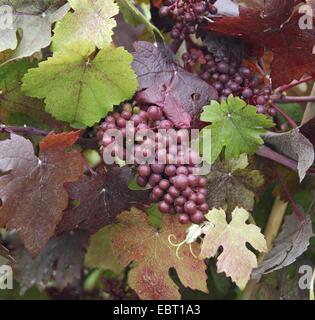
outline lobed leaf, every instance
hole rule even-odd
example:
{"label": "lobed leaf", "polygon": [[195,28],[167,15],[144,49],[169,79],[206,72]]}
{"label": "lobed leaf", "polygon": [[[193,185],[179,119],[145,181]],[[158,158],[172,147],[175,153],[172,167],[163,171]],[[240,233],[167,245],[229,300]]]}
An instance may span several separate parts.
{"label": "lobed leaf", "polygon": [[213,163],[216,160],[223,149],[227,160],[230,159],[239,157],[241,153],[254,154],[260,145],[264,143],[261,135],[266,132],[264,128],[269,128],[273,126],[273,121],[264,115],[257,114],[255,106],[248,105],[241,99],[230,95],[226,101],[222,101],[221,104],[213,100],[210,106],[205,106],[202,114],[201,115],[201,120],[205,122],[211,122],[212,124],[205,128],[211,129],[211,158]]}
{"label": "lobed leaf", "polygon": [[200,258],[203,259],[213,257],[217,254],[218,249],[222,246],[223,250],[217,257],[217,268],[218,272],[225,272],[227,276],[231,277],[240,289],[244,289],[249,279],[253,268],[257,267],[257,259],[254,253],[249,250],[246,245],[248,243],[255,249],[261,252],[267,252],[267,246],[263,235],[260,231],[260,228],[252,224],[246,224],[250,214],[243,208],[236,208],[232,213],[232,221],[228,224],[226,220],[226,215],[223,209],[212,209],[206,216],[207,220],[206,225],[203,229],[204,237],[201,247]]}
{"label": "lobed leaf", "polygon": [[68,195],[64,187],[64,183],[75,181],[83,174],[83,163],[80,153],[76,151],[66,152],[65,148],[72,146],[79,137],[78,132],[71,132],[57,135],[51,134],[42,141],[40,145],[40,154],[39,158],[35,156],[33,147],[30,141],[13,133],[9,139],[0,142],[0,171],[2,174],[0,177],[0,197],[2,205],[0,208],[0,226],[6,226],[8,230],[17,230],[26,247],[34,256],[38,254],[48,241],[54,234],[57,224],[61,221],[63,214],[63,210],[68,206]]}
{"label": "lobed leaf", "polygon": [[[177,241],[181,242],[186,236],[186,227],[179,224],[176,217],[168,215],[164,216],[162,229],[158,230],[151,226],[145,213],[139,211],[133,210],[130,212],[125,212],[118,217],[118,223],[112,227],[112,234],[113,248],[118,260],[123,266],[127,266],[133,261],[137,262],[136,267],[130,271],[128,282],[131,288],[134,289],[141,299],[162,299],[166,300],[173,299],[179,299],[180,295],[177,287],[168,274],[170,268],[175,268],[180,279],[184,286],[203,291],[207,291],[206,280],[206,266],[204,262],[194,258],[190,252],[188,247],[183,249],[180,254],[181,260],[176,256],[175,249],[171,247],[168,239],[170,235],[174,235]],[[198,251],[198,245],[194,244],[193,249]]]}
{"label": "lobed leaf", "polygon": [[[8,61],[30,56],[48,46],[51,41],[51,28],[53,23],[63,18],[70,8],[69,4],[62,1],[55,1],[49,0],[44,3],[40,3],[35,1],[23,0],[0,0],[0,6],[9,5],[12,9],[12,27],[10,24],[6,29],[0,28],[0,52],[9,49],[14,50]],[[17,32],[22,29],[21,36],[21,40],[18,42]]]}
{"label": "lobed leaf", "polygon": [[[45,98],[46,106],[46,111],[52,114],[56,119],[66,121],[73,124],[83,124],[87,126],[92,126],[113,109],[113,106],[132,97],[135,92],[137,85],[135,75],[130,66],[132,60],[132,56],[122,48],[107,48],[102,50],[97,54],[96,58],[92,60],[90,56],[94,50],[94,46],[86,42],[75,42],[66,47],[63,51],[56,52],[52,58],[40,63],[38,68],[34,69],[30,69],[23,79],[23,89],[27,95],[39,98]],[[63,81],[60,81],[61,74]]]}
{"label": "lobed leaf", "polygon": [[179,128],[188,128],[194,118],[199,117],[202,107],[208,103],[213,99],[217,99],[218,95],[216,90],[198,77],[186,71],[176,64],[171,54],[164,45],[160,44],[157,46],[147,42],[136,42],[134,46],[136,50],[133,54],[134,58],[133,67],[138,77],[139,85],[142,91],[138,92],[136,99],[141,102],[147,104],[154,104],[160,106],[169,119]]}
{"label": "lobed leaf", "polygon": [[112,0],[69,0],[70,5],[74,10],[74,12],[69,12],[57,26],[54,31],[53,43],[52,47],[53,51],[63,50],[64,47],[70,42],[81,40],[89,41],[90,42],[100,49],[108,46],[112,41],[113,29],[116,25],[116,21],[113,17],[117,15],[119,11],[117,4]]}
{"label": "lobed leaf", "polygon": [[313,165],[315,158],[314,147],[312,143],[301,133],[299,128],[296,128],[288,132],[282,133],[272,133],[272,132],[265,134],[263,138],[266,144],[270,145],[277,149],[280,153],[284,154],[290,158],[299,162],[297,166],[300,182],[304,179],[309,168]]}
{"label": "lobed leaf", "polygon": [[71,205],[64,213],[63,218],[56,230],[57,234],[66,233],[78,229],[83,229],[92,235],[105,226],[114,222],[118,214],[125,210],[129,209],[133,206],[143,206],[149,202],[149,193],[142,191],[133,191],[128,188],[128,184],[133,175],[131,168],[127,167],[120,168],[115,167],[106,172],[100,172],[90,177],[85,176],[81,179],[75,182],[66,184],[66,189],[72,202],[78,203],[78,205]]}
{"label": "lobed leaf", "polygon": [[306,251],[309,245],[311,236],[313,238],[312,223],[309,215],[306,215],[302,221],[298,220],[294,213],[286,217],[280,233],[274,242],[272,250],[267,254],[263,261],[252,273],[252,278],[256,279],[260,279],[263,274],[267,274],[283,268],[291,264]]}
{"label": "lobed leaf", "polygon": [[89,236],[83,231],[64,235],[61,237],[55,237],[50,240],[39,255],[34,259],[28,251],[23,248],[18,249],[14,254],[14,256],[17,262],[13,266],[16,277],[21,287],[23,292],[35,285],[41,290],[45,289],[50,285],[52,281],[56,281],[56,287],[61,290],[81,279],[83,268],[84,257],[89,240]]}
{"label": "lobed leaf", "polygon": [[295,4],[294,0],[285,1],[283,0],[272,0],[266,1],[263,9],[257,9],[241,7],[239,17],[223,17],[208,25],[207,29],[226,35],[241,37],[241,38],[250,43],[257,52],[264,53],[264,50],[270,50],[273,54],[273,59],[271,67],[271,74],[272,84],[274,88],[291,82],[296,79],[300,79],[305,73],[309,73],[314,68],[315,64],[313,53],[313,48],[315,44],[315,36],[314,29],[304,29],[299,27],[301,15],[299,12],[293,12]]}
{"label": "lobed leaf", "polygon": [[255,191],[264,184],[264,179],[258,170],[252,170],[247,168],[248,164],[247,156],[243,154],[239,159],[231,160],[223,162],[217,161],[211,167],[211,171],[207,177],[208,181],[207,187],[208,191],[207,202],[210,209],[217,208],[224,208],[227,204],[227,211],[232,212],[237,207],[241,207],[249,211],[253,210],[254,204],[254,198],[255,196],[254,191]]}

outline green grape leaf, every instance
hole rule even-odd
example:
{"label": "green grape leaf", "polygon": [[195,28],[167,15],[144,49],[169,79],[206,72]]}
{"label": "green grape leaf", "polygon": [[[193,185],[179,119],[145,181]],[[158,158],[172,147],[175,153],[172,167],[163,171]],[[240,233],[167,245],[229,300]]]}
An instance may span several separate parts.
{"label": "green grape leaf", "polygon": [[249,214],[245,209],[237,207],[232,213],[232,221],[228,224],[226,220],[226,214],[224,210],[212,209],[206,216],[207,221],[202,229],[205,236],[201,245],[200,259],[214,257],[217,253],[218,249],[222,246],[223,250],[219,255],[217,259],[217,266],[218,272],[225,272],[227,276],[231,277],[240,289],[244,289],[249,279],[253,268],[257,267],[257,259],[254,253],[249,250],[246,245],[248,243],[259,252],[267,252],[267,245],[264,237],[259,227],[245,222],[249,219]]}
{"label": "green grape leaf", "polygon": [[144,14],[140,12],[134,4],[129,0],[117,0],[120,10],[121,11],[126,22],[134,26],[137,26],[142,24],[145,25],[146,29],[152,34],[158,34],[162,40],[164,38],[162,34],[159,29],[154,26],[147,18]]}
{"label": "green grape leaf", "polygon": [[237,207],[242,207],[249,211],[253,210],[255,193],[253,192],[263,185],[264,179],[258,170],[252,170],[248,168],[248,160],[246,155],[242,154],[239,159],[232,159],[224,162],[218,161],[211,166],[211,171],[207,177],[208,181],[208,186],[207,184],[208,191],[207,202],[210,209],[215,208],[224,208],[227,203],[227,211],[232,212]]}
{"label": "green grape leaf", "polygon": [[160,211],[157,204],[152,204],[146,211],[148,215],[150,224],[157,229],[162,227],[163,223],[163,215]]}
{"label": "green grape leaf", "polygon": [[94,50],[94,46],[90,43],[79,41],[65,47],[65,50],[57,52],[53,57],[39,64],[38,68],[32,69],[24,76],[22,88],[27,95],[39,98],[45,98],[46,106],[46,111],[52,114],[56,119],[66,121],[73,124],[81,123],[87,126],[92,126],[102,118],[118,104],[123,101],[131,98],[135,92],[137,87],[137,83],[136,76],[131,67],[132,56],[122,48],[108,48],[101,50],[93,60],[90,57]]}
{"label": "green grape leaf", "polygon": [[[0,7],[5,5],[11,8],[12,15],[12,19],[6,21],[8,25],[6,29],[0,28],[0,52],[9,49],[14,50],[8,61],[30,56],[48,46],[51,41],[51,27],[53,23],[63,18],[68,11],[70,7],[68,3],[64,4],[60,6],[61,1],[54,1],[50,0],[40,4],[38,1],[20,0],[0,0]],[[21,30],[20,35],[22,39],[18,42],[17,32]]]}
{"label": "green grape leaf", "polygon": [[211,129],[211,159],[212,163],[216,160],[223,149],[225,148],[225,155],[226,159],[237,158],[243,153],[254,154],[258,148],[263,142],[261,135],[267,131],[263,128],[269,128],[273,126],[272,120],[265,116],[256,113],[256,109],[254,106],[248,105],[241,99],[230,95],[226,101],[222,101],[221,104],[213,100],[210,106],[205,106],[202,114],[201,115],[201,120],[205,122],[211,122],[212,124],[205,128]]}
{"label": "green grape leaf", "polygon": [[[119,262],[124,266],[128,266],[132,261],[136,262],[136,266],[130,271],[128,281],[129,285],[138,294],[141,299],[157,300],[164,299],[180,299],[179,289],[169,276],[169,269],[174,267],[183,285],[206,292],[207,291],[206,280],[206,264],[202,261],[194,257],[190,251],[188,246],[183,246],[180,252],[180,259],[176,254],[176,248],[171,246],[169,239],[172,235],[179,243],[186,238],[186,227],[178,223],[178,218],[170,215],[164,215],[162,228],[158,230],[151,225],[146,214],[138,210],[134,209],[129,212],[124,212],[118,216],[118,223],[112,226],[112,240],[114,252],[117,257]],[[197,255],[199,248],[199,244],[193,242],[192,249]]]}
{"label": "green grape leaf", "polygon": [[116,22],[113,17],[119,13],[119,9],[116,3],[112,0],[69,0],[70,5],[74,10],[74,12],[69,12],[61,22],[55,27],[52,47],[53,51],[57,51],[63,48],[65,44],[79,39],[91,41],[93,43],[100,49],[108,46],[111,42],[113,33],[112,29],[116,26]]}

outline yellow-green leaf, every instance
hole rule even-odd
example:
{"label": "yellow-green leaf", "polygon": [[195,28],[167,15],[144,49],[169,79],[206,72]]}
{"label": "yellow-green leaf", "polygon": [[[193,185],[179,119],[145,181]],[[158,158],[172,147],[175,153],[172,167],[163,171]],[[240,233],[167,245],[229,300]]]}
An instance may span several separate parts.
{"label": "yellow-green leaf", "polygon": [[119,9],[116,3],[112,0],[69,0],[71,6],[74,10],[74,12],[69,12],[61,22],[56,27],[54,31],[53,43],[52,48],[54,52],[64,48],[65,44],[79,39],[91,41],[93,43],[99,48],[103,48],[107,46],[111,43],[113,33],[112,29],[116,26],[116,22],[113,17],[118,14]]}
{"label": "yellow-green leaf", "polygon": [[90,56],[94,51],[93,44],[82,41],[77,41],[66,46],[64,50],[56,52],[53,57],[39,64],[38,68],[32,69],[24,76],[22,88],[27,95],[39,98],[44,98],[46,103],[46,111],[52,114],[56,119],[66,121],[72,124],[83,124],[87,126],[92,126],[102,118],[117,105],[123,101],[131,98],[134,94],[137,88],[137,83],[136,76],[131,67],[132,57],[129,53],[122,48],[106,48],[101,50],[93,60]]}

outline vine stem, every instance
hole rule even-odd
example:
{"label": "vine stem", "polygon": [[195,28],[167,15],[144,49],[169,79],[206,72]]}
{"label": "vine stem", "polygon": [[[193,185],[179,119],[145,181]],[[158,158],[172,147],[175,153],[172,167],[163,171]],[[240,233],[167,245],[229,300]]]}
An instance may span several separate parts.
{"label": "vine stem", "polygon": [[282,104],[295,103],[302,103],[315,102],[315,96],[302,96],[298,97],[292,96],[279,96],[281,97],[274,95],[276,96],[271,96],[270,98],[273,102]]}
{"label": "vine stem", "polygon": [[[295,171],[297,171],[297,161],[290,159],[283,155],[278,153],[270,148],[264,145],[260,147],[256,153],[258,155],[278,163],[291,169]],[[307,174],[311,176],[315,176],[315,170],[312,168],[310,168],[307,173]]]}
{"label": "vine stem", "polygon": [[[305,110],[305,112],[302,120],[302,124],[304,124],[310,120],[314,117],[315,117],[315,103],[313,102],[309,102]],[[315,96],[315,86],[314,84],[311,95],[314,96]]]}
{"label": "vine stem", "polygon": [[0,132],[5,132],[9,133],[12,132],[19,133],[25,135],[35,135],[44,137],[48,135],[49,133],[49,132],[39,129],[31,127],[25,126],[8,126],[1,124],[0,125]]}
{"label": "vine stem", "polygon": [[302,222],[303,220],[303,215],[302,215],[293,198],[281,174],[277,173],[276,173],[279,180],[279,181],[281,188],[284,193],[287,200],[290,205],[292,210],[296,216],[299,221]]}
{"label": "vine stem", "polygon": [[170,44],[170,48],[174,54],[176,54],[178,50],[183,42],[184,41],[180,39],[176,39]]}
{"label": "vine stem", "polygon": [[[3,132],[12,133],[12,132],[28,136],[33,135],[44,137],[46,137],[50,132],[35,128],[24,125],[25,126],[9,126],[2,124],[0,124],[0,133]],[[96,139],[92,139],[82,138],[81,136],[77,142],[82,148],[87,149],[94,149],[98,148],[98,142]]]}
{"label": "vine stem", "polygon": [[272,107],[278,111],[285,119],[290,125],[292,128],[296,128],[298,127],[295,121],[285,112],[275,104],[273,103],[271,103]]}
{"label": "vine stem", "polygon": [[300,84],[307,82],[315,78],[315,74],[308,76],[303,78],[300,80],[299,81],[295,80],[289,84],[284,85],[279,87],[274,91],[276,92],[281,92],[281,93],[285,91],[289,90],[294,87],[299,85]]}

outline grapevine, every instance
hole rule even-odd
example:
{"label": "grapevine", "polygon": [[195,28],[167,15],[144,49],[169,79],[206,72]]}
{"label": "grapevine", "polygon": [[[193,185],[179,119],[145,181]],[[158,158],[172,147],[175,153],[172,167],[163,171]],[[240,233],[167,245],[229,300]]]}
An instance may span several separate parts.
{"label": "grapevine", "polygon": [[[18,299],[17,291],[26,298],[51,299],[110,300],[114,309],[118,300],[130,300],[231,299],[264,299],[266,293],[276,299],[313,299],[314,293],[301,287],[301,261],[309,264],[307,271],[311,276],[305,288],[314,288],[314,251],[315,101],[315,40],[312,1],[157,0],[55,1],[0,1],[0,290],[0,299]],[[113,314],[124,314],[122,304]]]}

